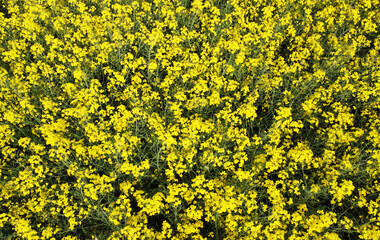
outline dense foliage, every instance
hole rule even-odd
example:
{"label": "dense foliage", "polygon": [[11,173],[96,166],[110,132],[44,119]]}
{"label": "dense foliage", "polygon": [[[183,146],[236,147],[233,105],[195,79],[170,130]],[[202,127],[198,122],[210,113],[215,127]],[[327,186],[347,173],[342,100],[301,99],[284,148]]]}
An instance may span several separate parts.
{"label": "dense foliage", "polygon": [[193,0],[28,0],[24,1],[4,0],[0,15],[0,239],[11,239],[312,239],[380,239],[380,36],[380,6],[377,0],[267,0]]}

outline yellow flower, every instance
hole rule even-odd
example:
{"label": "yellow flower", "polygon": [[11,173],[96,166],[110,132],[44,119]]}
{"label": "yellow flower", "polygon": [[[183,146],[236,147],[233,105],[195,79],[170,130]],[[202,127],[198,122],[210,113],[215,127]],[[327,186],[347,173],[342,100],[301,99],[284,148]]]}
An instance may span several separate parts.
{"label": "yellow flower", "polygon": [[336,186],[333,186],[333,190],[329,191],[333,194],[333,198],[331,201],[333,205],[336,201],[341,205],[341,201],[346,197],[344,196],[350,196],[355,188],[351,180],[343,180],[343,181],[340,185],[340,187]]}
{"label": "yellow flower", "polygon": [[34,57],[38,57],[39,56],[44,52],[44,48],[41,44],[37,43],[36,43],[30,47],[31,51],[34,56]]}

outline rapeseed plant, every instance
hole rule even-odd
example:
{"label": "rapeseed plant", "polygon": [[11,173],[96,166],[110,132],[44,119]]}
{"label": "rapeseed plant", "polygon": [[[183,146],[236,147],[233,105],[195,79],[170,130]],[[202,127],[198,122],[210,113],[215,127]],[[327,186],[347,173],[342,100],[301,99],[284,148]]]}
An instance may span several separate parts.
{"label": "rapeseed plant", "polygon": [[22,1],[7,0],[0,8],[0,238],[33,239],[308,239],[379,239],[380,204],[379,191],[380,156],[379,125],[379,88],[380,14],[378,1],[366,0],[349,2],[333,0],[315,1],[264,1],[232,0],[226,1],[152,0],[81,1],[32,0]]}

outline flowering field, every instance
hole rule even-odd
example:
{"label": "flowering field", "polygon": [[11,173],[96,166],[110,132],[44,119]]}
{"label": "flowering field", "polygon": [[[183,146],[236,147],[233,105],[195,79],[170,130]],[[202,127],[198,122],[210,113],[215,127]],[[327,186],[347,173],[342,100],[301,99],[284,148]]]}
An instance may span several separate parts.
{"label": "flowering field", "polygon": [[79,0],[4,0],[0,11],[0,239],[244,239],[380,239],[380,5],[378,0],[267,0]]}

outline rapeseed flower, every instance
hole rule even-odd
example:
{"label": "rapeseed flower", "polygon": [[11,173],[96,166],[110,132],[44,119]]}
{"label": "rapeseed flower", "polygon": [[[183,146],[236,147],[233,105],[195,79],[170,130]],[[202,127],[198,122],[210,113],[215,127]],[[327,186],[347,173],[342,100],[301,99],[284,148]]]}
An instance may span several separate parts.
{"label": "rapeseed flower", "polygon": [[379,2],[367,0],[347,3],[343,1],[253,1],[242,0],[218,1],[128,1],[41,1],[29,0],[24,2],[10,0],[2,5],[0,16],[0,190],[2,236],[31,239],[78,239],[82,238],[113,239],[266,239],[337,239],[350,238],[375,239],[378,235],[379,205],[375,195],[379,190],[379,131],[378,100]]}

